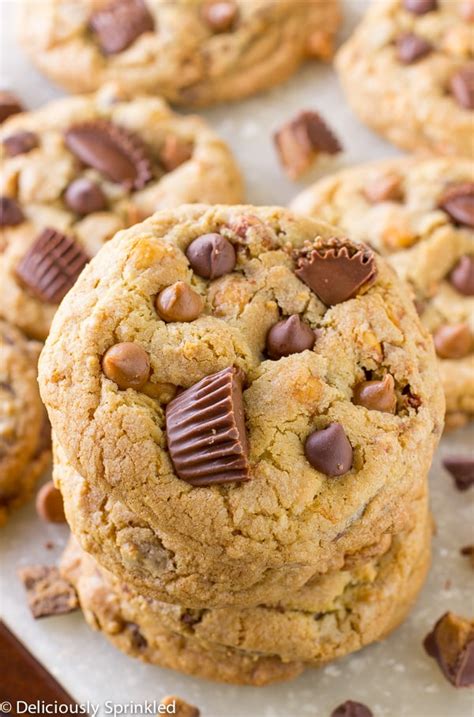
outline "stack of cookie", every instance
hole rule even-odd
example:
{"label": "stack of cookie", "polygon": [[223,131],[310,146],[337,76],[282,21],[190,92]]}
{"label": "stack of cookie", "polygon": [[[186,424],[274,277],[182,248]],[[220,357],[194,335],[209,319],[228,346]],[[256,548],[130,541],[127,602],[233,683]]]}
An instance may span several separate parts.
{"label": "stack of cookie", "polygon": [[54,430],[55,480],[63,495],[67,517],[75,538],[64,557],[63,572],[75,585],[87,619],[126,652],[160,665],[211,678],[250,684],[263,684],[295,675],[307,665],[317,665],[343,655],[383,636],[400,622],[423,582],[429,561],[430,521],[427,506],[427,474],[443,425],[444,400],[432,343],[404,286],[383,259],[339,229],[274,208],[189,205],[159,213],[113,238],[94,257],[60,306],[40,361],[40,388]]}

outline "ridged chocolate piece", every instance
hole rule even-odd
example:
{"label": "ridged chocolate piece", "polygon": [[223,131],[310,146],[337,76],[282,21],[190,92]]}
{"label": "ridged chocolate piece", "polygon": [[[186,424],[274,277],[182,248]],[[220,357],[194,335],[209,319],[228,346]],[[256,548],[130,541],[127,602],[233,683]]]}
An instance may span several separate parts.
{"label": "ridged chocolate piece", "polygon": [[33,295],[43,302],[58,304],[72,287],[88,260],[87,256],[76,242],[71,238],[51,228],[45,228],[38,237],[16,269],[17,276]]}
{"label": "ridged chocolate piece", "polygon": [[71,127],[65,134],[65,142],[70,151],[87,166],[92,167],[100,172],[112,181],[121,184],[127,189],[142,189],[152,177],[152,168],[145,146],[137,136],[121,127],[106,120],[97,120],[79,124]]}
{"label": "ridged chocolate piece", "polygon": [[128,48],[139,36],[146,32],[152,32],[154,28],[154,20],[143,0],[115,0],[103,9],[99,10],[91,16],[89,25],[96,36],[102,50],[106,55],[117,54]]}
{"label": "ridged chocolate piece", "polygon": [[194,486],[207,486],[249,480],[248,448],[246,434],[242,390],[243,375],[239,369],[231,367],[206,377],[190,388],[184,391],[168,404],[166,412],[166,426],[169,451],[178,477]]}

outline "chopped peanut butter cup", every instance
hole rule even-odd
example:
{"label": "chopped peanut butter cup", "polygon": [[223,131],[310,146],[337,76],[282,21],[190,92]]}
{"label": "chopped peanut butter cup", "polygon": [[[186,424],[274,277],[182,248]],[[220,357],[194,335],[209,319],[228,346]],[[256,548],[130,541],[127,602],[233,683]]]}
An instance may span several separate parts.
{"label": "chopped peanut butter cup", "polygon": [[89,23],[91,29],[95,35],[104,54],[109,55],[120,53],[125,50],[139,37],[146,32],[152,32],[154,28],[154,20],[143,0],[115,0],[93,14]]}

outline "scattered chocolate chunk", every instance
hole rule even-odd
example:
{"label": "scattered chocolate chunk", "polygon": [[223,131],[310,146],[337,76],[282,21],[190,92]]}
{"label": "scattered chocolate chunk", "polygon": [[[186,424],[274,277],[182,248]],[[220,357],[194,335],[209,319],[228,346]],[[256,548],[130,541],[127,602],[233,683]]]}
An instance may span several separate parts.
{"label": "scattered chocolate chunk", "polygon": [[102,190],[98,184],[86,178],[79,178],[70,183],[65,192],[64,198],[67,205],[71,210],[81,215],[85,215],[103,210],[107,207],[107,200]]}
{"label": "scattered chocolate chunk", "polygon": [[79,245],[71,238],[51,228],[46,228],[41,233],[21,261],[16,270],[17,276],[33,295],[41,301],[56,304],[61,301],[74,284],[82,270],[89,260]]}
{"label": "scattered chocolate chunk", "polygon": [[234,247],[228,239],[217,233],[209,233],[201,236],[192,241],[186,250],[186,255],[194,272],[199,276],[206,279],[214,279],[231,272],[234,268],[236,263],[236,255]]}
{"label": "scattered chocolate chunk", "polygon": [[13,198],[5,196],[0,196],[0,226],[15,226],[23,222],[25,218],[23,213],[18,203]]}
{"label": "scattered chocolate chunk", "polygon": [[309,325],[301,320],[297,314],[293,314],[288,318],[278,322],[269,330],[266,340],[266,347],[269,358],[276,359],[307,350],[313,349],[316,339],[316,335]]}
{"label": "scattered chocolate chunk", "polygon": [[49,616],[69,613],[77,609],[79,605],[76,593],[72,585],[63,578],[56,567],[39,565],[24,568],[18,572],[27,592],[28,604],[34,618],[39,618]]}
{"label": "scattered chocolate chunk", "polygon": [[374,204],[386,201],[399,201],[403,198],[403,194],[401,184],[402,180],[401,176],[393,172],[389,173],[386,173],[375,178],[364,188],[364,194],[368,201]]}
{"label": "scattered chocolate chunk", "polygon": [[154,20],[143,0],[115,0],[91,16],[89,24],[91,29],[95,34],[102,50],[107,55],[117,54],[125,50],[139,37],[143,34],[154,30]]}
{"label": "scattered chocolate chunk", "polygon": [[185,282],[179,281],[174,284],[167,287],[158,294],[155,304],[157,312],[162,319],[168,322],[190,322],[198,318],[203,309],[203,301],[200,295]]}
{"label": "scattered chocolate chunk", "polygon": [[460,259],[452,271],[449,277],[450,282],[455,289],[460,293],[466,296],[474,296],[474,255],[463,255]]}
{"label": "scattered chocolate chunk", "polygon": [[38,492],[36,498],[36,510],[40,518],[47,522],[56,523],[64,523],[66,520],[63,501],[61,493],[55,486],[53,481],[48,481]]}
{"label": "scattered chocolate chunk", "polygon": [[19,131],[6,137],[2,142],[5,152],[8,157],[12,157],[30,152],[30,151],[38,146],[39,142],[38,137],[35,133],[28,131]]}
{"label": "scattered chocolate chunk", "polygon": [[137,136],[125,129],[106,120],[97,120],[75,125],[65,132],[65,142],[68,149],[86,165],[97,170],[110,180],[120,184],[128,190],[143,188],[152,177],[152,167],[145,146]]}
{"label": "scattered chocolate chunk", "polygon": [[368,707],[361,703],[349,700],[344,703],[340,705],[331,713],[331,717],[373,717],[373,713]]}
{"label": "scattered chocolate chunk", "polygon": [[460,69],[451,77],[450,84],[450,90],[459,105],[464,108],[469,110],[474,109],[474,62],[470,62]]}
{"label": "scattered chocolate chunk", "polygon": [[200,717],[200,710],[196,707],[186,702],[182,698],[175,696],[166,696],[160,703],[166,706],[173,706],[173,710],[172,714],[176,717]]}
{"label": "scattered chocolate chunk", "polygon": [[474,685],[474,621],[458,616],[451,612],[446,612],[437,622],[432,630],[425,639],[423,644],[427,654],[435,659],[448,681],[456,687],[468,687]]}
{"label": "scattered chocolate chunk", "polygon": [[460,550],[461,555],[468,557],[470,561],[472,567],[474,568],[474,545],[469,545],[462,547]]}
{"label": "scattered chocolate chunk", "polygon": [[460,359],[466,356],[470,353],[472,346],[472,336],[469,327],[467,323],[459,323],[450,325],[443,325],[437,329],[433,337],[437,354],[440,358],[447,359]]}
{"label": "scattered chocolate chunk", "polygon": [[374,410],[391,413],[395,413],[397,402],[395,391],[395,383],[392,375],[386,374],[382,380],[374,380],[364,381],[356,385],[353,390],[353,400],[354,404],[362,406],[370,410]]}
{"label": "scattered chocolate chunk", "polygon": [[238,8],[234,0],[210,0],[203,5],[202,12],[202,17],[212,32],[217,33],[227,32],[232,29],[238,15]]}
{"label": "scattered chocolate chunk", "polygon": [[438,4],[437,0],[403,0],[403,5],[406,10],[414,14],[418,15],[422,15],[427,13],[438,9]]}
{"label": "scattered chocolate chunk", "polygon": [[10,92],[6,91],[0,91],[0,124],[4,122],[9,117],[24,111],[24,107],[16,95]]}
{"label": "scattered chocolate chunk", "polygon": [[323,429],[317,430],[310,434],[306,440],[304,449],[306,457],[310,464],[319,471],[330,477],[340,476],[348,472],[352,466],[353,454],[353,450],[341,424],[337,423],[333,423]]}
{"label": "scattered chocolate chunk", "polygon": [[205,486],[249,480],[248,448],[246,435],[242,388],[243,377],[240,370],[230,367],[204,378],[193,386],[179,394],[166,408],[166,426],[169,452],[178,477],[194,486]]}
{"label": "scattered chocolate chunk", "polygon": [[438,206],[447,213],[454,222],[458,224],[474,228],[474,182],[466,182],[448,188],[439,201]]}
{"label": "scattered chocolate chunk", "polygon": [[443,461],[443,465],[445,468],[451,475],[455,482],[457,489],[464,492],[474,484],[474,457],[470,456],[459,456],[453,455],[446,457]]}
{"label": "scattered chocolate chunk", "polygon": [[339,140],[317,112],[311,111],[302,111],[292,120],[287,123],[274,134],[274,142],[280,158],[281,163],[290,178],[297,179],[310,169],[318,154],[337,154],[343,149]]}
{"label": "scattered chocolate chunk", "polygon": [[432,51],[432,45],[422,37],[413,33],[406,32],[399,36],[396,41],[396,50],[398,60],[404,64],[412,64],[426,56]]}
{"label": "scattered chocolate chunk", "polygon": [[192,144],[183,140],[172,134],[166,135],[166,138],[160,152],[160,162],[165,171],[170,172],[174,170],[192,157],[193,149]]}
{"label": "scattered chocolate chunk", "polygon": [[114,345],[107,350],[102,360],[102,367],[105,375],[117,384],[119,388],[124,390],[129,388],[133,388],[137,390],[143,387],[148,380],[150,373],[150,362],[148,354],[140,345],[130,342],[122,342]]}
{"label": "scattered chocolate chunk", "polygon": [[329,306],[340,303],[356,296],[364,288],[368,288],[375,280],[377,273],[377,269],[374,255],[372,251],[363,245],[357,245],[347,240],[332,239],[327,241],[321,246],[308,251],[301,252],[297,257],[297,267],[295,274],[320,298],[322,302]]}

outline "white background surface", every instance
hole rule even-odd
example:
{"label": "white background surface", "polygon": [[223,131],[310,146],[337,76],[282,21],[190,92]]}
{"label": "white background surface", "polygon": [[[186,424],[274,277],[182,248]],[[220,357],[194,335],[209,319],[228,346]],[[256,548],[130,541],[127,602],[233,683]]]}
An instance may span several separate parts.
{"label": "white background surface", "polygon": [[[420,643],[438,617],[448,609],[472,616],[474,572],[466,558],[459,555],[459,548],[474,541],[472,524],[474,489],[467,493],[457,493],[448,474],[440,467],[440,455],[473,448],[474,430],[470,428],[444,438],[431,475],[433,509],[437,525],[432,571],[416,608],[404,626],[384,642],[319,670],[310,670],[293,682],[258,688],[226,686],[203,681],[140,663],[119,653],[100,635],[90,631],[79,613],[35,622],[30,616],[16,572],[19,567],[34,563],[54,563],[68,532],[64,527],[40,524],[31,504],[17,513],[0,533],[0,612],[3,619],[78,701],[100,703],[104,715],[106,699],[118,704],[157,700],[170,693],[178,694],[201,708],[202,717],[329,717],[332,709],[347,698],[362,701],[372,709],[375,717],[471,717],[474,710],[472,691],[456,691],[442,676],[435,662],[426,656]],[[291,81],[271,92],[235,105],[215,108],[202,113],[234,149],[246,177],[248,201],[257,204],[285,204],[304,186],[321,173],[320,169],[298,186],[286,179],[280,170],[271,141],[272,131],[301,108],[318,109],[338,134],[346,149],[344,155],[325,169],[388,156],[397,151],[359,124],[346,105],[331,67],[314,64],[305,67]],[[0,38],[1,63],[0,86],[17,91],[28,107],[36,107],[61,94],[34,70],[15,43],[13,28],[14,0],[0,0],[2,34]],[[365,1],[345,0],[346,20],[342,35],[346,35],[364,9]],[[54,542],[54,550],[46,550],[46,541]]]}

